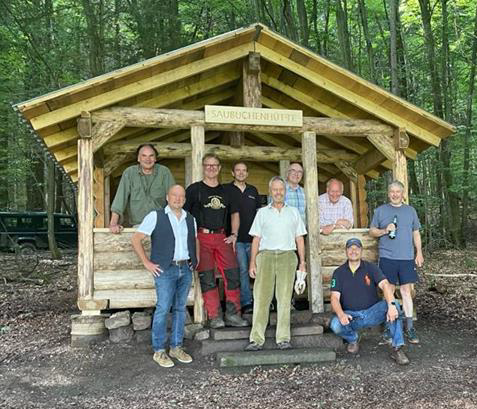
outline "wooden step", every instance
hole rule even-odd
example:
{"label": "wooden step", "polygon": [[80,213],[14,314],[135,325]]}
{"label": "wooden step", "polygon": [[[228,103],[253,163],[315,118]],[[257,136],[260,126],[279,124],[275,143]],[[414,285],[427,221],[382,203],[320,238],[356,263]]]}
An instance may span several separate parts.
{"label": "wooden step", "polygon": [[[294,348],[318,348],[318,347],[334,349],[335,350],[343,348],[343,343],[341,339],[333,334],[320,334],[318,335],[313,335],[293,336],[291,342]],[[209,355],[218,352],[234,352],[243,351],[250,341],[247,339],[240,339],[220,340],[208,339],[201,342],[200,354],[205,355]],[[264,345],[264,349],[268,350],[273,349],[277,349],[274,336],[273,337],[267,338]]]}
{"label": "wooden step", "polygon": [[[215,329],[211,329],[211,338],[218,341],[221,340],[245,339],[249,339],[249,336],[251,329],[250,327],[236,328],[229,328]],[[318,324],[296,324],[291,326],[291,333],[292,337],[296,336],[311,335],[318,335],[323,333],[323,327]],[[275,335],[276,327],[268,327],[265,334],[266,337],[274,337]]]}
{"label": "wooden step", "polygon": [[304,349],[274,350],[266,350],[251,352],[246,351],[238,352],[225,352],[217,353],[217,361],[220,367],[254,366],[261,365],[278,365],[289,364],[312,363],[332,361],[336,361],[336,354],[334,350],[325,348],[308,348]]}
{"label": "wooden step", "polygon": [[[312,312],[309,310],[292,310],[290,317],[290,324],[304,324],[309,323],[312,319]],[[269,321],[270,325],[276,325],[277,319],[277,312],[271,312],[269,316]],[[243,314],[242,316],[250,322],[252,322],[253,314]]]}

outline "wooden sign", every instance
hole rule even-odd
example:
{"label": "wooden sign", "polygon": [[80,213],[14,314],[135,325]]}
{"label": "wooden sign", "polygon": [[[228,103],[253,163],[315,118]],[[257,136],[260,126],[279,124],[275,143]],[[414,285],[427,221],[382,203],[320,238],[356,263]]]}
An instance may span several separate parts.
{"label": "wooden sign", "polygon": [[225,106],[205,105],[205,123],[212,123],[236,124],[253,125],[289,126],[303,127],[303,115],[301,110],[288,110],[276,109],[254,108],[230,106]]}

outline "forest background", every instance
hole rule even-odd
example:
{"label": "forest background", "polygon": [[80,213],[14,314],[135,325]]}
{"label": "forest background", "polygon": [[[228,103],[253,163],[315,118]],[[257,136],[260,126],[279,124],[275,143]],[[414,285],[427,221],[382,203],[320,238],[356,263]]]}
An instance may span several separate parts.
{"label": "forest background", "polygon": [[[0,210],[44,210],[48,175],[55,178],[55,209],[72,211],[74,193],[58,171],[54,176],[46,155],[12,109],[13,104],[255,22],[261,22],[281,34],[391,92],[455,125],[458,131],[438,148],[431,148],[420,154],[416,161],[408,160],[411,202],[417,209],[424,228],[423,239],[428,250],[446,247],[464,247],[472,238],[473,228],[477,227],[476,178],[477,135],[473,120],[475,116],[475,74],[477,55],[477,0],[304,0],[0,0]],[[370,212],[378,205],[386,201],[386,187],[392,175],[386,174],[377,180],[368,182],[368,201]]]}

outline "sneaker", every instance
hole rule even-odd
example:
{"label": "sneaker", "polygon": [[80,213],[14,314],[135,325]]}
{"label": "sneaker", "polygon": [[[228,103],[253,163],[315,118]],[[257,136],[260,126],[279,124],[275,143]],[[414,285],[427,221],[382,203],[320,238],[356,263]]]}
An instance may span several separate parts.
{"label": "sneaker", "polygon": [[219,317],[209,320],[209,327],[213,329],[216,329],[225,327],[225,324],[222,318]]}
{"label": "sneaker", "polygon": [[409,364],[409,360],[408,358],[401,347],[397,348],[392,348],[391,354],[391,358],[398,364],[401,365],[405,365]]}
{"label": "sneaker", "polygon": [[413,328],[412,328],[405,331],[405,334],[407,338],[409,343],[416,344],[420,343],[419,342],[419,339],[417,335],[416,330]]}
{"label": "sneaker", "polygon": [[179,362],[184,363],[191,363],[193,359],[190,355],[183,350],[182,347],[178,347],[174,348],[170,348],[169,353],[170,357],[177,359]]}
{"label": "sneaker", "polygon": [[277,345],[278,349],[283,350],[291,349],[292,347],[291,343],[288,341],[278,342]]}
{"label": "sneaker", "polygon": [[246,351],[257,351],[262,350],[263,347],[264,346],[259,344],[254,341],[252,341],[243,349]]}
{"label": "sneaker", "polygon": [[237,314],[233,314],[229,315],[226,314],[225,319],[225,325],[235,327],[245,327],[249,326],[249,322],[241,317],[241,316]]}
{"label": "sneaker", "polygon": [[173,362],[165,351],[159,351],[154,353],[153,360],[157,363],[162,367],[166,367],[166,368],[174,366],[174,362]]}
{"label": "sneaker", "polygon": [[386,327],[383,332],[381,342],[378,344],[386,344],[391,345],[392,343],[392,339],[389,327]]}
{"label": "sneaker", "polygon": [[359,343],[357,340],[356,342],[348,343],[347,348],[347,352],[351,354],[357,354],[359,351]]}

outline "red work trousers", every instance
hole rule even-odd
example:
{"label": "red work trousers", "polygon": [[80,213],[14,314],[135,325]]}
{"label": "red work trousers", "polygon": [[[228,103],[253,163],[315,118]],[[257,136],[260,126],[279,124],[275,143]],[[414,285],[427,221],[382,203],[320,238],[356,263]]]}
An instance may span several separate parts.
{"label": "red work trousers", "polygon": [[214,272],[215,265],[223,276],[226,304],[226,313],[231,315],[240,313],[241,309],[240,302],[240,275],[235,253],[234,253],[232,245],[224,242],[225,234],[214,234],[198,232],[198,239],[200,243],[200,261],[197,269],[199,275],[203,299],[209,319],[213,319],[221,316],[220,299]]}

